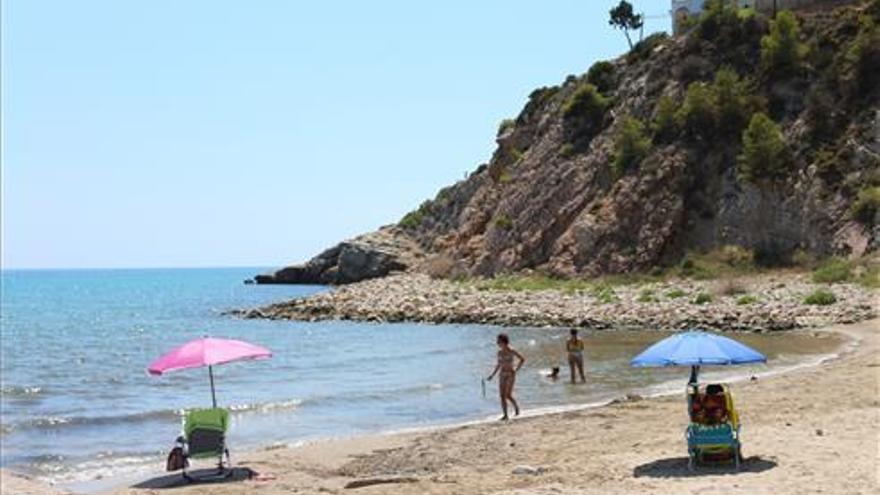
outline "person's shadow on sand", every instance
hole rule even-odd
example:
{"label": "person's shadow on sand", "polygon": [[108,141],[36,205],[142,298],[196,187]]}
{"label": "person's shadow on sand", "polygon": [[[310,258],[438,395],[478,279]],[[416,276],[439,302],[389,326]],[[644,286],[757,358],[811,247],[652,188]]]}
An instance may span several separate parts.
{"label": "person's shadow on sand", "polygon": [[752,456],[743,460],[738,471],[731,465],[722,464],[715,466],[698,466],[692,471],[688,469],[688,457],[680,457],[661,459],[640,465],[634,468],[633,473],[635,477],[651,477],[655,478],[688,477],[725,474],[733,475],[745,472],[756,473],[766,471],[777,466],[777,462],[756,456]]}
{"label": "person's shadow on sand", "polygon": [[[229,477],[215,480],[201,481],[188,481],[179,473],[166,475],[153,478],[146,480],[131,486],[131,488],[144,489],[167,489],[190,485],[210,484],[239,482],[253,478],[258,474],[249,468],[244,467],[232,468],[232,473]],[[216,469],[190,470],[190,474],[195,477],[216,472]]]}

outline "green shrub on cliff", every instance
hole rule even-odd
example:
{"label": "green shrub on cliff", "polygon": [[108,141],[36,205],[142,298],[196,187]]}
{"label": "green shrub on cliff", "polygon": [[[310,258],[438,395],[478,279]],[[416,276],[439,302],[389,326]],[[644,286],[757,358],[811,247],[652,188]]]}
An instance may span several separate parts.
{"label": "green shrub on cliff", "polygon": [[844,79],[844,84],[854,90],[866,93],[880,85],[880,40],[880,32],[879,21],[868,15],[862,15],[859,19],[859,32],[855,39],[845,53],[842,75]]}
{"label": "green shrub on cliff", "polygon": [[740,22],[738,14],[738,6],[727,0],[706,0],[703,5],[703,10],[697,28],[697,33],[700,38],[709,41],[729,37],[729,33],[736,30]]}
{"label": "green shrub on cliff", "polygon": [[701,52],[709,45],[713,48],[712,58],[718,63],[729,64],[738,67],[744,67],[751,66],[755,57],[755,47],[766,30],[764,16],[742,11],[735,2],[728,0],[706,0],[703,6],[703,13],[697,26],[695,35],[689,36],[685,41],[690,53]]}
{"label": "green shrub on cliff", "polygon": [[590,83],[581,83],[572,94],[562,107],[563,115],[566,119],[581,119],[593,123],[600,123],[609,104],[609,100],[599,92],[596,86]]}
{"label": "green shrub on cliff", "polygon": [[729,136],[738,135],[749,120],[752,114],[754,106],[746,82],[741,80],[738,74],[730,68],[723,68],[717,72],[712,88],[717,107],[718,117],[718,127],[720,132]]}
{"label": "green shrub on cliff", "polygon": [[799,41],[799,26],[796,17],[789,11],[780,11],[770,25],[770,33],[761,39],[761,61],[764,69],[771,73],[782,75],[790,75],[800,70],[804,58],[808,52],[808,46]]}
{"label": "green shrub on cliff", "polygon": [[600,61],[593,64],[588,71],[587,76],[587,81],[595,86],[599,92],[606,94],[615,87],[615,67],[611,62],[605,61]]}
{"label": "green shrub on cliff", "polygon": [[836,67],[840,86],[848,93],[857,97],[862,96],[880,85],[880,73],[877,69],[880,64],[880,19],[866,11],[859,18],[858,33],[840,57],[840,64]]}
{"label": "green shrub on cliff", "polygon": [[[718,135],[730,137],[738,135],[759,105],[756,98],[752,96],[747,83],[732,68],[722,68],[717,73],[712,83],[695,82],[688,85],[684,102],[675,114],[675,126],[684,130],[689,137],[706,140]],[[673,103],[662,99],[658,104],[658,118],[661,109],[665,112],[663,126],[666,133],[671,133],[671,124],[668,120],[668,113],[673,109]],[[660,108],[661,103],[664,107]]]}
{"label": "green shrub on cliff", "polygon": [[859,191],[856,200],[851,207],[850,214],[852,218],[861,223],[867,225],[872,225],[880,208],[880,186],[870,186],[864,188]]}
{"label": "green shrub on cliff", "polygon": [[757,113],[752,116],[747,129],[743,132],[742,141],[743,148],[738,160],[738,168],[740,179],[748,181],[755,181],[764,179],[771,180],[783,178],[788,171],[791,161],[788,148],[779,126],[775,123],[764,113]]}
{"label": "green shrub on cliff", "polygon": [[614,176],[620,177],[630,170],[635,169],[648,153],[651,147],[651,139],[646,135],[644,122],[630,116],[624,116],[619,124],[615,135],[613,168]]}
{"label": "green shrub on cliff", "polygon": [[432,204],[429,200],[423,202],[419,207],[419,208],[408,213],[398,222],[399,226],[406,229],[414,229],[420,226],[422,222],[429,212]]}
{"label": "green shrub on cliff", "polygon": [[677,105],[673,99],[664,95],[659,99],[655,109],[652,124],[652,129],[654,133],[654,140],[658,142],[669,142],[674,138],[678,131],[675,114],[677,109]]}
{"label": "green shrub on cliff", "polygon": [[610,99],[601,94],[593,84],[584,82],[579,85],[562,107],[563,116],[565,121],[567,141],[579,149],[583,148],[591,141],[592,137],[602,129],[606,111],[610,104]]}
{"label": "green shrub on cliff", "polygon": [[676,113],[676,124],[690,137],[696,139],[703,138],[708,139],[713,135],[718,112],[714,94],[710,86],[702,82],[696,82],[689,85],[682,105]]}

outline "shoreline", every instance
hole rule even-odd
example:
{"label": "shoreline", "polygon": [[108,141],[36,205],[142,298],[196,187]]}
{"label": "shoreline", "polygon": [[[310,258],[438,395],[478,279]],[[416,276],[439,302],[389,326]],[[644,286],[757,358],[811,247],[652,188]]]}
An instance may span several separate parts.
{"label": "shoreline", "polygon": [[[528,415],[507,423],[486,421],[315,441],[293,448],[271,448],[243,453],[238,464],[267,477],[263,479],[212,485],[212,493],[226,495],[259,489],[265,493],[350,493],[350,484],[380,482],[375,488],[363,488],[364,493],[509,493],[542,495],[550,493],[664,493],[726,488],[726,492],[790,494],[823,491],[827,493],[871,493],[878,485],[875,470],[880,453],[861,450],[858,456],[847,456],[867,438],[876,438],[880,423],[880,407],[877,395],[880,364],[877,356],[880,320],[820,329],[845,336],[834,355],[781,372],[759,374],[757,380],[731,381],[744,426],[745,468],[734,476],[729,470],[710,468],[698,475],[687,472],[686,450],[682,436],[687,421],[677,391],[644,399],[621,400],[598,406]],[[169,486],[174,476],[155,478],[137,488],[121,488],[110,493],[129,495]],[[205,486],[195,485],[172,488],[167,493],[196,494]],[[775,411],[780,397],[791,397],[785,411]],[[521,467],[535,468],[527,474],[513,474]]]}
{"label": "shoreline", "polygon": [[[228,313],[242,318],[305,321],[346,320],[376,322],[457,323],[526,327],[573,327],[600,329],[632,327],[674,330],[697,326],[726,331],[774,331],[852,323],[876,318],[875,291],[852,284],[813,284],[804,273],[775,273],[706,281],[679,279],[615,286],[599,286],[589,289],[498,290],[471,283],[452,282],[415,273],[402,273],[338,287],[331,291],[251,309],[232,310]],[[831,304],[813,305],[805,303],[806,296],[819,289],[833,292],[837,300]]]}
{"label": "shoreline", "polygon": [[[258,462],[271,453],[283,452],[296,457],[300,451],[309,456],[308,452],[342,445],[346,450],[390,442],[395,444],[401,441],[463,429],[493,428],[496,423],[495,415],[447,424],[442,423],[412,427],[406,427],[384,431],[321,438],[268,446],[242,451],[235,457],[246,460],[239,465],[247,466],[252,465],[251,458]],[[799,374],[822,368],[828,364],[844,360],[859,352],[863,337],[847,330],[849,326],[837,326],[830,328],[806,330],[802,332],[830,332],[840,336],[841,340],[832,352],[813,355],[804,360],[776,369],[772,368],[752,373],[737,373],[725,376],[723,381],[732,384],[743,384],[755,379],[762,381]],[[551,417],[575,414],[587,414],[632,403],[648,404],[666,401],[680,394],[680,384],[676,379],[646,387],[652,391],[640,390],[642,394],[630,393],[610,399],[585,403],[543,407],[531,410],[525,410],[523,415],[511,424]],[[99,480],[52,485],[3,469],[4,481],[15,478],[17,488],[25,493],[44,495],[63,493],[142,493],[125,486],[150,481],[142,475],[125,475]],[[868,322],[876,327],[879,320]],[[235,491],[236,483],[228,486]],[[727,368],[715,367],[716,372]],[[4,495],[8,492],[4,486]],[[239,484],[239,488],[247,487]]]}

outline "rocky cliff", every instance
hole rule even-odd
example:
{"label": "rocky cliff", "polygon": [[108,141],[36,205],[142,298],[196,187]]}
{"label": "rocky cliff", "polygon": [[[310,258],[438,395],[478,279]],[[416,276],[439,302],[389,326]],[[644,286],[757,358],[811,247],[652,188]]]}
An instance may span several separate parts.
{"label": "rocky cliff", "polygon": [[331,248],[307,263],[258,278],[257,282],[346,283],[403,270],[426,271],[443,276],[496,274],[531,269],[566,277],[645,270],[678,262],[687,252],[737,244],[769,262],[782,262],[798,250],[816,255],[863,255],[880,245],[878,214],[880,188],[880,1],[871,1],[829,10],[818,10],[772,20],[758,14],[723,7],[711,9],[682,37],[651,36],[619,59],[595,64],[585,75],[568,77],[562,85],[534,90],[521,114],[498,127],[497,148],[488,164],[480,165],[468,178],[442,190],[396,225]]}

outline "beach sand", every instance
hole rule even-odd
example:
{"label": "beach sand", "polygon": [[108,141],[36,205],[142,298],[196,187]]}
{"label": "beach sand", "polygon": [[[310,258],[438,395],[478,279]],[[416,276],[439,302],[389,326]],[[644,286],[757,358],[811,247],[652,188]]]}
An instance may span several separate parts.
{"label": "beach sand", "polygon": [[[507,423],[493,422],[396,435],[377,435],[319,442],[298,448],[276,448],[237,455],[238,480],[218,484],[180,485],[180,475],[161,476],[114,492],[118,494],[214,494],[261,493],[269,495],[286,493],[441,494],[495,493],[526,494],[726,493],[794,495],[809,493],[857,494],[878,493],[880,472],[880,319],[822,330],[841,332],[854,340],[842,354],[817,366],[731,385],[742,422],[744,465],[740,473],[724,467],[702,468],[689,473],[684,433],[687,417],[682,395],[625,401],[591,409],[521,418]],[[3,493],[31,493],[43,495],[54,492],[18,478],[20,490],[10,490],[5,477]],[[248,480],[248,469],[259,475]],[[688,371],[682,370],[682,387]],[[353,483],[367,486],[345,488]],[[528,397],[521,398],[527,409]]]}

